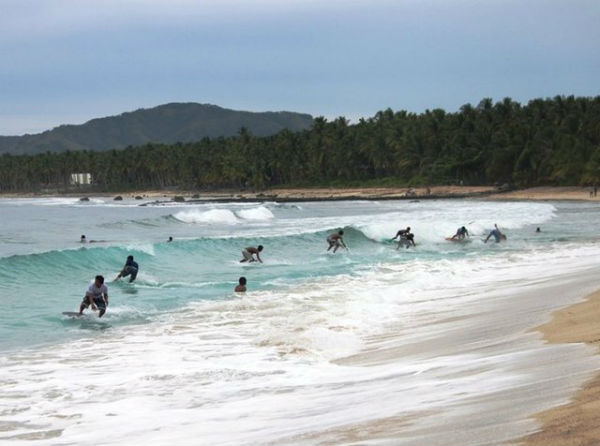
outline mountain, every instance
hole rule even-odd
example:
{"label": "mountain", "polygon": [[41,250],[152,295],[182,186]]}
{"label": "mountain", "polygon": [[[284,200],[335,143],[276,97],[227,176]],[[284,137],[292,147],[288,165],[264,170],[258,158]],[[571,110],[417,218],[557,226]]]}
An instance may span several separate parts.
{"label": "mountain", "polygon": [[63,125],[39,134],[28,134],[21,136],[0,136],[0,153],[23,154],[34,154],[48,151],[57,152],[85,150],[100,151],[122,148],[150,143],[169,143],[197,141],[205,137],[234,136],[243,126],[256,136],[269,136],[286,129],[297,131],[310,128],[313,121],[312,115],[289,112],[252,112],[231,110],[208,104],[188,103],[171,103],[151,108],[127,112],[120,115],[94,119],[80,125]]}

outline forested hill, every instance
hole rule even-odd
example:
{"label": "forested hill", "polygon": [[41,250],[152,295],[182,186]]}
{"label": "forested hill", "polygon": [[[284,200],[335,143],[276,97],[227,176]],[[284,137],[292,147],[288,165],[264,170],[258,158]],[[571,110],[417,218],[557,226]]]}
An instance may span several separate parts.
{"label": "forested hill", "polygon": [[508,98],[496,103],[484,98],[477,106],[466,105],[453,114],[437,109],[419,114],[387,110],[351,125],[342,117],[328,123],[324,118],[316,118],[311,129],[299,132],[284,131],[268,137],[258,137],[243,128],[236,137],[205,139],[193,143],[170,145],[149,145],[110,152],[76,152],[30,156],[0,156],[0,191],[36,190],[46,187],[68,186],[70,172],[91,172],[96,188],[108,190],[178,186],[184,188],[246,187],[261,188],[284,185],[362,185],[377,184],[428,185],[453,183],[476,184],[512,183],[517,186],[548,185],[584,185],[600,183],[600,98],[577,98],[570,96],[533,100],[524,106]]}
{"label": "forested hill", "polygon": [[99,151],[111,149],[118,149],[150,143],[161,143],[168,144],[197,141],[205,137],[234,136],[242,126],[248,129],[257,136],[265,136],[274,134],[284,129],[295,131],[310,128],[313,119],[311,115],[288,112],[263,112],[259,113],[230,110],[213,105],[192,103],[171,103],[148,109],[142,109],[113,116],[91,120],[81,125],[63,125],[39,134],[18,136],[0,136],[0,153],[25,154],[34,154],[48,151],[55,152],[87,150]]}

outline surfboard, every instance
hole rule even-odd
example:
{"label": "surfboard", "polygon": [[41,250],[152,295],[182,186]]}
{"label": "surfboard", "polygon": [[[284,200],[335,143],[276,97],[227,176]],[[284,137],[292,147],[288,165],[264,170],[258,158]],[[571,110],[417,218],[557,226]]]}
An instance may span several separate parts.
{"label": "surfboard", "polygon": [[84,314],[79,314],[79,312],[74,312],[64,311],[66,312],[62,312],[62,316],[63,315],[71,317],[80,317],[87,316]]}
{"label": "surfboard", "polygon": [[465,243],[470,242],[470,239],[464,238],[466,239],[454,239],[451,237],[446,237],[445,240],[448,241],[456,243]]}

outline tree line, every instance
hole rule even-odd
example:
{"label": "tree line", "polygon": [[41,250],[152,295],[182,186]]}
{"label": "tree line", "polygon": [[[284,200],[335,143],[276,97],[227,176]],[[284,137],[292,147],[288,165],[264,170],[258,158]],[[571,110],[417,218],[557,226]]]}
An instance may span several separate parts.
{"label": "tree line", "polygon": [[243,127],[236,137],[205,138],[194,143],[152,144],[102,152],[75,151],[24,156],[4,155],[0,156],[0,191],[34,191],[46,188],[68,188],[71,172],[91,172],[96,190],[116,190],[175,187],[191,189],[227,188],[245,188],[262,189],[276,186],[357,185],[432,185],[447,184],[484,185],[510,183],[518,187],[541,185],[590,185],[600,182],[600,97],[557,96],[551,99],[535,99],[523,105],[508,98],[495,103],[487,97],[476,106],[466,104],[453,114],[440,109],[428,110],[420,114],[388,109],[352,125],[343,116],[331,121],[318,116],[309,130],[294,132],[285,130],[273,136],[256,137]]}

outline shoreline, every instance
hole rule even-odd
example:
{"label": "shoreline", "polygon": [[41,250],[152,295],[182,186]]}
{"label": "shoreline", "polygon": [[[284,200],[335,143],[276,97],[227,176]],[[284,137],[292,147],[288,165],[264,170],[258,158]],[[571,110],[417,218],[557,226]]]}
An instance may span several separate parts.
{"label": "shoreline", "polygon": [[114,197],[121,196],[123,200],[130,199],[144,200],[155,199],[154,203],[159,203],[176,201],[194,203],[219,202],[257,202],[266,201],[289,202],[317,201],[368,200],[406,200],[415,201],[437,199],[478,199],[508,201],[581,201],[600,202],[600,196],[591,196],[591,187],[540,187],[517,190],[504,191],[494,186],[434,186],[430,188],[370,187],[330,188],[321,187],[311,188],[276,188],[260,191],[231,190],[201,191],[168,189],[162,190],[144,190],[124,192],[97,192],[84,189],[62,193],[57,192],[37,193],[0,193],[0,199],[21,198],[57,198]]}
{"label": "shoreline", "polygon": [[[594,377],[585,383],[581,389],[574,395],[569,403],[554,407],[533,415],[542,425],[538,431],[518,439],[518,444],[530,446],[557,444],[570,446],[600,444],[600,369]],[[596,354],[600,354],[600,306],[600,289],[586,297],[585,301],[566,307],[555,312],[551,321],[534,329],[543,333],[543,337],[548,343],[557,344],[584,343],[596,349]]]}

